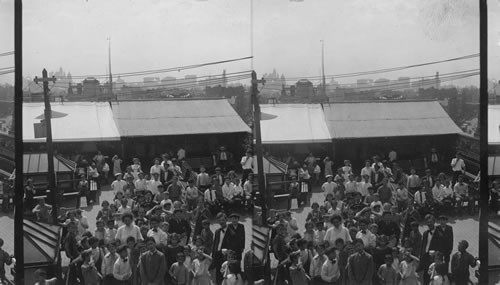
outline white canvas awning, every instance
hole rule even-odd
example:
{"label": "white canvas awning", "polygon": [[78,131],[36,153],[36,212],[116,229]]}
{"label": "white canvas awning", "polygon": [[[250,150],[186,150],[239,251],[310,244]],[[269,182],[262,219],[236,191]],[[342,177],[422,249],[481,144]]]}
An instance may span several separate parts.
{"label": "white canvas awning", "polygon": [[261,121],[262,144],[288,144],[311,143],[327,143],[332,141],[327,127],[322,108],[320,104],[262,104],[261,111],[266,114],[269,118]]}
{"label": "white canvas awning", "polygon": [[[51,102],[51,108],[53,115],[56,114],[51,121],[52,125],[52,136],[53,142],[77,142],[100,141],[119,141],[120,137],[109,103],[105,102]],[[23,103],[23,141],[26,143],[45,143],[47,138],[35,138],[34,123],[40,123],[40,116],[44,114],[44,102],[38,102],[36,103]]]}

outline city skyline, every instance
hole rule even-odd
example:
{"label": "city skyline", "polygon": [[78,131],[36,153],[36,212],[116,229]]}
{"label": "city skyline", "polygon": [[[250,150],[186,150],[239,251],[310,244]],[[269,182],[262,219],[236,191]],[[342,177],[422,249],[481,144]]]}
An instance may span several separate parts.
{"label": "city skyline", "polygon": [[[111,38],[113,73],[136,71],[180,66],[249,56],[251,52],[250,43],[250,1],[204,1],[178,0],[165,3],[158,1],[149,1],[149,5],[133,1],[120,2],[114,1],[103,3],[95,1],[81,2],[52,1],[48,3],[37,1],[27,1],[24,5],[23,17],[24,49],[23,54],[24,76],[29,77],[39,76],[41,69],[54,70],[62,64],[75,75],[107,74],[108,38]],[[418,1],[403,1],[393,0],[380,3],[361,1],[340,2],[336,1],[312,1],[293,2],[282,0],[268,1],[254,0],[253,24],[254,68],[260,75],[275,67],[292,77],[319,76],[321,68],[321,39],[325,44],[325,75],[371,70],[415,64],[461,56],[479,52],[479,12],[477,4],[466,1],[453,1],[448,8],[438,0]],[[413,77],[426,76],[438,72],[442,73],[479,68],[479,62],[478,58],[412,69],[405,76]],[[196,73],[202,75],[216,74],[218,70],[223,68],[230,72],[250,70],[250,60],[197,69]],[[478,85],[478,76],[461,81],[465,85]],[[192,71],[161,74],[157,76],[184,76]],[[0,2],[4,15],[12,3],[4,0]],[[381,78],[390,77],[393,73],[381,74]],[[1,76],[0,81],[5,82],[6,76]],[[113,12],[120,6],[120,13]],[[0,48],[7,49],[5,42]]]}

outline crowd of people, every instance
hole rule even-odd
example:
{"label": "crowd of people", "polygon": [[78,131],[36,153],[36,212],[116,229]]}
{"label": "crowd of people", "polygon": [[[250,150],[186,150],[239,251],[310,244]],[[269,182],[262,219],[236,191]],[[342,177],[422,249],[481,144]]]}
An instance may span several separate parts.
{"label": "crowd of people", "polygon": [[[99,152],[82,172],[77,187],[82,197],[86,197],[87,204],[100,208],[94,225],[90,225],[84,211],[79,207],[62,212],[57,222],[64,227],[62,248],[70,261],[68,272],[70,284],[173,284],[177,285],[242,284],[245,277],[241,267],[242,258],[245,247],[245,227],[240,222],[240,213],[246,214],[245,208],[252,209],[252,173],[248,170],[252,163],[253,155],[249,150],[241,161],[243,176],[239,175],[226,164],[216,166],[213,173],[207,173],[205,167],[201,165],[199,173],[183,170],[178,163],[182,158],[173,158],[167,154],[154,159],[151,167],[145,170],[139,159],[134,158],[131,165],[124,167],[124,162],[115,154],[109,166],[104,155]],[[44,199],[29,196],[35,218],[42,222],[50,222],[51,206],[46,204]],[[114,199],[97,201],[103,187],[110,188]],[[116,177],[110,184],[106,178],[106,172]],[[27,189],[31,188],[28,180]],[[37,276],[41,281],[44,276]]]}
{"label": "crowd of people", "polygon": [[[469,284],[470,267],[477,266],[477,259],[467,252],[469,241],[461,240],[455,245],[453,229],[447,222],[449,216],[466,212],[474,214],[478,191],[475,187],[476,181],[466,182],[465,163],[458,153],[449,164],[448,170],[432,168],[430,163],[426,169],[409,168],[407,173],[399,166],[394,154],[385,161],[378,156],[366,161],[364,166],[355,170],[348,160],[334,172],[333,161],[327,157],[321,162],[310,153],[301,165],[294,160],[290,160],[295,167],[289,168],[290,190],[290,199],[297,199],[297,205],[308,213],[304,224],[298,224],[293,212],[283,211],[271,217],[268,222],[273,228],[272,252],[279,265],[275,277],[276,284],[373,284],[377,285],[394,284]],[[311,190],[315,183],[323,194],[320,201],[311,202]],[[324,183],[316,176],[317,172],[324,174]],[[294,189],[304,189],[303,184],[310,191],[299,191]],[[319,164],[324,167],[318,171]]]}
{"label": "crowd of people", "polygon": [[[288,211],[269,217],[268,223],[273,229],[271,249],[279,264],[274,280],[278,284],[419,284],[468,284],[470,267],[476,266],[477,259],[467,252],[468,241],[458,241],[457,251],[452,255],[454,244],[452,227],[447,224],[447,216],[465,212],[474,213],[478,190],[473,187],[474,182],[466,183],[464,161],[457,155],[450,164],[451,172],[440,172],[431,164],[420,174],[421,169],[410,168],[407,173],[399,166],[394,154],[389,155],[387,162],[375,156],[356,171],[348,160],[334,172],[334,161],[327,157],[320,162],[311,153],[301,164],[294,160],[289,161],[288,174],[290,199],[297,199],[298,206],[309,212],[304,225],[298,225],[293,213]],[[79,207],[61,214],[58,221],[64,228],[63,249],[70,260],[69,273],[71,284],[244,284],[246,277],[240,266],[245,246],[245,231],[238,214],[253,208],[253,153],[248,151],[240,160],[241,168],[238,174],[222,161],[210,175],[202,165],[197,173],[183,169],[181,158],[166,154],[154,159],[150,168],[146,169],[138,158],[133,159],[131,165],[124,167],[124,161],[116,155],[110,159],[99,152],[81,172],[77,188],[90,206],[96,204],[102,187],[109,184],[114,198],[99,202],[100,208],[94,231],[90,231],[89,221]],[[51,207],[43,201],[27,195],[28,204],[38,221],[49,222]],[[315,188],[322,192],[324,199],[311,203],[312,192]],[[418,227],[424,224],[428,227],[422,234]],[[299,227],[306,230],[299,234]],[[29,180],[26,189],[31,189]]]}

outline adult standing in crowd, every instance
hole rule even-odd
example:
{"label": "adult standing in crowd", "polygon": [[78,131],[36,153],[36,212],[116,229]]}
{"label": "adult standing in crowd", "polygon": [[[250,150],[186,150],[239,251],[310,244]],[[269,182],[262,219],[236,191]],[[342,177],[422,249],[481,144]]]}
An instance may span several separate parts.
{"label": "adult standing in crowd", "polygon": [[441,252],[443,253],[445,264],[446,262],[446,266],[448,269],[449,265],[450,259],[453,248],[453,240],[454,242],[453,233],[453,227],[447,224],[448,220],[447,216],[440,215],[437,220],[438,224],[437,228],[441,233],[441,237],[443,242]]}
{"label": "adult standing in crowd", "polygon": [[220,228],[215,231],[214,238],[212,253],[213,263],[212,261],[211,269],[215,269],[216,275],[216,284],[221,284],[223,279],[223,275],[221,271],[221,268],[224,261],[224,254],[230,246],[230,240],[227,236],[228,227],[227,224],[227,216],[223,213],[219,213],[216,218],[220,226]]}
{"label": "adult standing in crowd", "polygon": [[119,154],[117,154],[112,157],[113,170],[113,174],[115,177],[117,173],[122,173],[121,165],[122,161],[118,155]]}
{"label": "adult standing in crowd", "polygon": [[225,146],[221,146],[218,152],[217,153],[217,165],[221,168],[223,172],[225,172],[229,170],[229,165],[231,158],[231,154],[227,151]]}
{"label": "adult standing in crowd", "polygon": [[453,172],[453,176],[452,185],[454,185],[457,181],[459,176],[464,174],[466,166],[464,161],[461,157],[459,152],[457,152],[455,156],[452,160],[451,163],[451,167]]}
{"label": "adult standing in crowd", "polygon": [[101,174],[103,174],[103,169],[105,162],[106,157],[103,155],[101,151],[97,151],[97,153],[93,158],[93,163],[94,161],[98,172]]}
{"label": "adult standing in crowd", "polygon": [[162,169],[161,165],[160,164],[160,159],[158,158],[154,158],[153,163],[153,164],[150,169],[150,173],[149,173],[151,176],[156,173],[156,174],[161,175]]}
{"label": "adult standing in crowd", "polygon": [[365,251],[364,247],[364,243],[362,239],[357,239],[354,241],[354,245],[356,252],[349,257],[347,265],[348,277],[348,284],[355,285],[371,285],[374,272],[374,265],[373,258],[370,254]]}
{"label": "adult standing in crowd", "polygon": [[323,160],[324,166],[324,175],[325,177],[329,175],[333,177],[333,161],[328,156]]}
{"label": "adult standing in crowd", "polygon": [[423,271],[423,278],[424,284],[429,284],[430,280],[430,275],[428,271],[429,267],[433,261],[433,257],[436,251],[443,252],[442,248],[448,246],[443,244],[446,242],[440,230],[437,229],[435,225],[435,217],[429,214],[425,217],[425,221],[427,225],[428,229],[423,233],[422,238],[422,244],[420,254],[420,263],[418,271],[420,272]]}
{"label": "adult standing in crowd", "polygon": [[241,164],[243,172],[242,174],[242,178],[241,182],[243,186],[244,184],[248,178],[248,175],[253,172],[253,155],[251,150],[247,150],[246,153],[246,155],[242,157],[240,164]]}
{"label": "adult standing in crowd", "polygon": [[180,161],[185,160],[186,156],[186,150],[182,147],[180,147],[177,152],[177,157],[178,161]]}
{"label": "adult standing in crowd", "polygon": [[229,217],[231,223],[227,227],[227,233],[226,231],[227,237],[226,237],[228,244],[228,249],[234,251],[236,260],[241,261],[245,245],[245,230],[243,224],[239,223],[240,217],[237,213],[232,213]]}
{"label": "adult standing in crowd", "polygon": [[440,169],[439,170],[441,158],[439,154],[437,153],[436,148],[431,148],[430,153],[426,156],[425,156],[424,160],[426,168],[430,169],[432,174],[437,174],[437,173]]}

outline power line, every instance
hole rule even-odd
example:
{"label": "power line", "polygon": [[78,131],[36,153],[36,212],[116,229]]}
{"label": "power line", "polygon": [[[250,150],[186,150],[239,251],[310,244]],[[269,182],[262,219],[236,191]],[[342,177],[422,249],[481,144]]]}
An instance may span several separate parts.
{"label": "power line", "polygon": [[0,68],[0,70],[10,69],[14,69],[14,66],[10,66],[12,67],[4,67]]}
{"label": "power line", "polygon": [[[429,79],[429,76],[425,77],[415,77],[410,79],[421,79],[418,81],[413,81],[411,84],[414,86],[408,87],[409,82],[392,82],[387,84],[381,85],[376,85],[364,87],[352,87],[353,84],[346,84],[338,85],[344,88],[348,88],[359,89],[359,91],[387,90],[392,90],[413,88],[417,87],[433,85],[438,83],[456,80],[478,75],[480,74],[479,69],[474,69],[476,70],[471,70],[455,72],[450,73],[446,74],[442,74],[437,80],[433,79]],[[266,90],[269,91],[282,91],[282,89],[272,88],[264,88],[260,91]]]}
{"label": "power line", "polygon": [[[356,72],[336,74],[329,75],[325,75],[325,77],[334,77],[339,78],[354,77],[367,75],[380,73],[384,73],[396,71],[423,66],[436,64],[453,61],[469,59],[479,57],[479,53],[469,55],[442,60],[429,62],[418,64],[409,65],[397,67],[380,69],[368,71]],[[302,79],[316,79],[318,80],[322,78],[322,76],[306,76],[302,77],[291,77],[285,78],[285,81],[294,81]]]}
{"label": "power line", "polygon": [[147,93],[148,92],[161,92],[170,90],[181,89],[190,89],[198,87],[209,87],[213,85],[218,85],[224,82],[232,82],[244,80],[251,78],[248,76],[238,76],[240,77],[228,78],[224,79],[220,78],[221,79],[212,80],[205,86],[202,84],[192,84],[194,83],[189,84],[172,86],[173,85],[161,85],[153,86],[149,89],[144,90],[144,87],[135,87],[139,90],[133,90],[134,86],[129,90],[124,90],[116,91],[117,95],[130,94],[141,92]]}
{"label": "power line", "polygon": [[[249,71],[241,71],[237,72],[227,73],[226,76],[248,73],[249,75],[251,72],[251,70],[247,70]],[[210,77],[214,78],[218,78],[215,76],[221,76],[219,75],[205,75],[201,76],[196,76],[196,78],[197,80],[205,78],[210,78]],[[127,82],[122,83],[126,85],[129,84],[135,84],[146,83],[143,81],[125,81]],[[178,80],[191,80],[188,78],[178,78],[180,79],[175,79]],[[117,83],[115,80],[114,84],[116,85]],[[164,80],[159,80],[162,81]]]}
{"label": "power line", "polygon": [[[203,76],[197,76],[196,80],[199,82],[193,82],[189,79],[185,79],[187,78],[181,79],[189,82],[168,82],[151,86],[154,87],[170,86],[174,88],[178,86],[196,86],[204,83],[197,80],[206,78],[209,83],[216,81],[223,81],[225,77],[217,77],[211,79],[212,75],[207,75]],[[240,80],[250,78],[251,71],[241,71],[239,72],[227,73],[225,79],[234,79],[236,78]],[[142,81],[138,81],[136,82],[124,82],[123,85],[132,88],[136,87],[140,88],[144,88],[144,86],[140,86],[128,85],[126,84],[141,83],[146,83]],[[64,84],[56,84],[51,85],[51,87],[68,88],[68,85]],[[75,87],[75,85],[72,86]],[[116,86],[116,81],[115,84]]]}
{"label": "power line", "polygon": [[[199,87],[203,87],[205,86],[194,83],[188,83],[183,84],[179,84],[175,86],[169,85],[170,84],[152,86],[150,89],[145,89],[145,87],[130,87],[129,89],[123,90],[123,89],[116,92],[115,93],[116,96],[129,95],[139,95],[143,94],[148,95],[152,95],[156,94],[163,95],[162,93],[174,90],[181,89],[189,89]],[[218,78],[214,80],[210,80],[207,84],[209,86],[231,82],[245,80],[250,78],[250,74],[243,74],[245,75],[232,76],[224,78]],[[51,87],[54,88],[54,86]]]}
{"label": "power line", "polygon": [[[447,76],[460,74],[472,72],[478,72],[481,70],[479,69],[471,69],[469,70],[458,71],[447,73],[442,73],[440,74],[438,79],[440,79]],[[419,76],[411,77],[407,77],[406,76],[407,80],[417,79],[422,80],[420,79],[425,79],[429,80],[430,79],[434,79],[436,75],[434,73],[433,75]],[[358,83],[339,83],[341,84],[336,84],[337,86],[344,87],[353,87],[351,86]],[[316,82],[321,83],[321,79],[315,79]],[[275,80],[279,82],[281,80]],[[397,82],[393,82],[390,84],[395,83]]]}
{"label": "power line", "polygon": [[[151,70],[139,71],[135,72],[117,73],[114,74],[115,76],[126,77],[145,75],[149,75],[159,73],[164,73],[168,72],[185,70],[198,68],[206,66],[221,64],[226,63],[239,61],[251,59],[253,57],[251,56],[245,57],[227,60],[218,61],[192,65],[183,66],[170,68]],[[89,77],[98,78],[107,78],[109,75],[75,75],[77,76],[72,75],[72,79],[84,79]]]}

